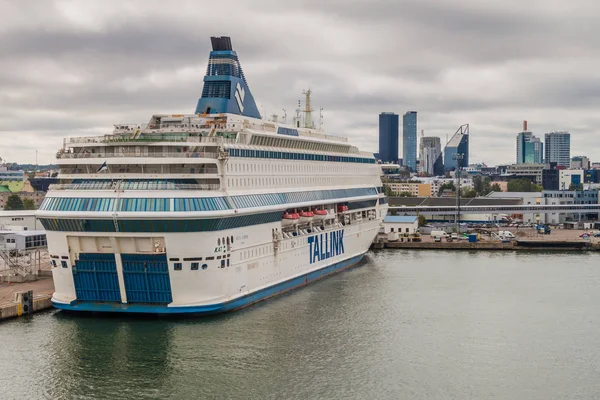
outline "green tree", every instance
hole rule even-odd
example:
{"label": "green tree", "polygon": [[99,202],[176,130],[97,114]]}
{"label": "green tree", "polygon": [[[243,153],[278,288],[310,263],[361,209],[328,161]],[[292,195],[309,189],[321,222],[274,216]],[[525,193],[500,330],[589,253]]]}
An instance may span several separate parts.
{"label": "green tree", "polygon": [[28,210],[35,210],[36,208],[34,201],[31,199],[23,199],[22,204],[23,202],[23,209]]}
{"label": "green tree", "polygon": [[491,185],[491,191],[496,192],[502,192],[502,190],[499,184],[497,183],[495,183]]}
{"label": "green tree", "polygon": [[24,206],[23,202],[19,196],[15,194],[11,194],[7,199],[6,205],[5,206],[5,210],[23,210]]}
{"label": "green tree", "polygon": [[484,196],[488,194],[492,191],[491,186],[491,181],[489,177],[482,177],[481,175],[477,175],[473,177],[473,188],[477,195],[482,196]]}
{"label": "green tree", "polygon": [[453,191],[456,191],[456,188],[453,182],[448,182],[441,185],[438,191],[438,196],[440,196],[443,192],[444,190],[449,189]]}
{"label": "green tree", "polygon": [[481,175],[475,175],[472,180],[473,182],[473,187],[474,191],[478,194],[482,194],[483,193],[484,185]]}
{"label": "green tree", "polygon": [[409,192],[401,192],[397,195],[400,197],[415,197],[414,195]]}
{"label": "green tree", "polygon": [[480,195],[485,196],[491,192],[492,191],[491,186],[491,180],[489,177],[485,177],[483,180],[483,185],[482,192],[479,192]]}
{"label": "green tree", "polygon": [[418,215],[418,226],[421,227],[426,225],[427,223],[427,221],[424,215]]}
{"label": "green tree", "polygon": [[530,181],[526,179],[514,179],[509,181],[507,186],[508,192],[534,192],[541,191],[544,189],[539,185],[535,184]]}
{"label": "green tree", "polygon": [[576,184],[575,183],[571,183],[569,186],[568,190],[570,191],[583,190],[583,185],[582,183]]}
{"label": "green tree", "polygon": [[471,188],[469,188],[467,189],[461,190],[461,197],[468,198],[473,198],[477,196],[477,194],[475,190]]}
{"label": "green tree", "polygon": [[391,187],[387,185],[383,185],[384,193],[387,197],[392,197],[396,194],[391,190]]}

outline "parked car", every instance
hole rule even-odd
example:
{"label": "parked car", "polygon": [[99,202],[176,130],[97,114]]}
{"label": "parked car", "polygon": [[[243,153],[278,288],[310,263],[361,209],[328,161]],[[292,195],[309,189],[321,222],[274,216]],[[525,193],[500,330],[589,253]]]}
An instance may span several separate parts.
{"label": "parked car", "polygon": [[499,231],[498,234],[502,239],[513,239],[517,237],[511,232],[509,231]]}
{"label": "parked car", "polygon": [[600,232],[599,232],[595,234],[594,233],[594,237],[600,237]]}
{"label": "parked car", "polygon": [[448,235],[445,231],[441,230],[433,230],[430,232],[430,236],[433,237],[440,237],[440,238],[448,236]]}

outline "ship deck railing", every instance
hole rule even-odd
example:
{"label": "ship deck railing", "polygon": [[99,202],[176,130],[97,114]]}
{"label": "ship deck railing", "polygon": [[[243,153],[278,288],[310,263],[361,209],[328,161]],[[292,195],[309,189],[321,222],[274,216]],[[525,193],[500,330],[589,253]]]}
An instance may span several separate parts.
{"label": "ship deck railing", "polygon": [[104,182],[80,183],[56,184],[49,185],[49,190],[206,190],[211,191],[220,190],[220,184],[182,184],[163,182],[150,183],[143,185],[137,185],[133,182],[126,182],[124,183],[116,181],[108,181]]}
{"label": "ship deck railing", "polygon": [[211,158],[213,159],[218,157],[218,153],[214,152],[154,152],[150,153],[142,152],[126,152],[104,153],[78,152],[80,153],[64,152],[57,152],[57,159],[74,159],[97,158],[151,158],[155,157],[164,158]]}
{"label": "ship deck railing", "polygon": [[120,134],[85,137],[71,137],[65,139],[65,144],[96,144],[119,143],[129,143],[127,142],[140,143],[171,142],[208,143],[213,144],[234,143],[238,142],[235,137],[236,132],[225,132],[217,131],[214,136],[189,136],[190,133],[204,133],[209,134],[209,131],[191,128],[186,130],[179,129],[177,130],[160,130],[148,132],[144,132],[134,137],[133,134]]}

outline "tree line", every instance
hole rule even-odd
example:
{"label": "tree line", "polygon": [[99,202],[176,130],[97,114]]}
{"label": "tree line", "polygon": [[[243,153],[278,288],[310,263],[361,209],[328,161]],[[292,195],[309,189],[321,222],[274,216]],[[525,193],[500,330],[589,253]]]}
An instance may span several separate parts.
{"label": "tree line", "polygon": [[5,205],[4,210],[34,210],[36,209],[34,201],[31,199],[21,199],[17,194],[13,194],[8,197]]}

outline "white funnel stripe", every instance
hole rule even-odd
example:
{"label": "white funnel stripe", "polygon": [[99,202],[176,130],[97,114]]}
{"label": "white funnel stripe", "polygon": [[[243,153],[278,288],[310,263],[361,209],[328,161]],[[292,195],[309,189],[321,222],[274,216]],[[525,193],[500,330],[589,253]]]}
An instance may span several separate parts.
{"label": "white funnel stripe", "polygon": [[240,112],[243,112],[243,107],[244,109],[243,103],[245,95],[245,91],[244,90],[238,82],[236,88],[235,96]]}

